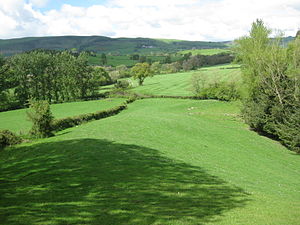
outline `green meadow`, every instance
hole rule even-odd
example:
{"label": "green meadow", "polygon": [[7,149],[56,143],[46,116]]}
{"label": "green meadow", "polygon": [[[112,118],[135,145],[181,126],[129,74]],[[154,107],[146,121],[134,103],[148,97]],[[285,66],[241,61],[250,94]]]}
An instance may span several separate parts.
{"label": "green meadow", "polygon": [[[133,89],[130,91],[142,94],[160,95],[179,96],[193,96],[192,79],[193,75],[201,75],[207,83],[211,83],[215,81],[234,82],[241,82],[241,72],[239,66],[233,64],[231,65],[222,65],[210,67],[205,67],[198,70],[178,73],[170,74],[166,74],[156,75],[150,78],[146,78],[142,86],[138,86],[138,82],[132,79],[128,79],[132,83]],[[100,92],[105,92],[113,89],[113,85],[108,85],[100,88]]]}
{"label": "green meadow", "polygon": [[[60,104],[55,104],[51,105],[51,110],[53,114],[54,118],[60,118],[78,115],[81,114],[99,111],[108,109],[121,104],[125,100],[123,99],[113,98],[115,99],[108,98],[108,99],[88,101],[77,102],[73,102]],[[31,126],[31,122],[27,118],[26,112],[29,109],[20,109],[16,110],[4,112],[0,112],[0,129],[8,129],[14,132],[24,134],[28,132]]]}
{"label": "green meadow", "polygon": [[[37,224],[57,225],[66,224],[125,225],[129,224],[146,225],[200,225],[204,224],[229,225],[300,225],[299,213],[300,209],[300,157],[275,141],[251,131],[240,116],[240,103],[209,100],[168,99],[155,98],[138,100],[128,105],[128,108],[117,115],[85,124],[58,132],[54,137],[35,140],[8,148],[0,151],[0,220],[2,224]],[[240,81],[240,69],[234,65],[206,68],[191,72],[161,75],[146,79],[143,86],[132,88],[134,92],[158,95],[172,95],[187,96],[192,95],[190,81],[194,73],[201,73],[209,80]],[[58,118],[106,109],[120,104],[125,99],[106,99],[104,100],[52,105],[53,115]],[[17,110],[0,113],[0,129],[7,128],[14,131],[28,130],[30,126],[24,117],[26,110]]]}

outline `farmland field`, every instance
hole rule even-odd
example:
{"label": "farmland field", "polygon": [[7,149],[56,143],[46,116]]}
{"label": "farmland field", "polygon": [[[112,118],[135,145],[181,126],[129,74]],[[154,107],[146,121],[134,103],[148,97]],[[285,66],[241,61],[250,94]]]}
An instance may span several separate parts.
{"label": "farmland field", "polygon": [[[8,148],[0,152],[0,193],[1,197],[0,212],[0,221],[4,224],[12,225],[25,224],[91,224],[186,225],[206,224],[225,225],[298,225],[300,206],[300,174],[299,167],[300,159],[297,154],[288,150],[277,142],[257,134],[249,129],[240,116],[240,103],[209,100],[166,99],[155,98],[138,100],[128,105],[128,109],[117,115],[60,131],[54,137],[35,140]],[[190,81],[192,75],[201,73],[208,82],[221,81],[229,82],[233,81],[240,82],[241,76],[238,65],[221,65],[184,73],[157,75],[152,78],[147,78],[143,86],[134,85],[133,92],[157,95],[172,95],[187,96],[192,95]],[[52,110],[55,118],[59,118],[107,109],[122,103],[125,99],[105,99],[97,101],[77,102],[52,105]],[[31,125],[25,118],[25,109],[0,113],[0,129],[27,132]],[[109,91],[110,85],[103,89]]]}
{"label": "farmland field", "polygon": [[128,109],[118,115],[62,131],[54,137],[20,145],[1,152],[1,192],[0,219],[5,224],[167,224],[171,225],[208,224],[270,224],[274,225],[291,224],[299,224],[300,195],[299,190],[299,157],[276,142],[250,131],[239,117],[238,103],[222,102],[210,100],[204,101],[169,99],[143,99],[130,104]]}
{"label": "farmland field", "polygon": [[[160,95],[181,96],[191,96],[194,94],[192,90],[191,79],[193,75],[201,74],[208,83],[216,81],[233,82],[241,82],[241,74],[239,66],[235,65],[218,65],[220,66],[206,67],[195,71],[183,72],[179,73],[169,74],[156,75],[150,78],[147,78],[142,86],[138,86],[137,82],[131,79],[129,79],[132,83],[134,88],[131,90],[134,92],[144,94]],[[101,87],[100,92],[105,92],[112,89],[113,85]]]}
{"label": "farmland field", "polygon": [[[71,116],[103,110],[111,108],[114,106],[119,105],[125,100],[121,99],[114,98],[116,99],[107,99],[91,101],[73,102],[61,104],[55,104],[51,105],[51,110],[53,114],[54,118],[61,118]],[[23,134],[28,132],[32,123],[27,119],[26,111],[29,109],[19,109],[21,110],[16,110],[5,112],[0,112],[0,129],[8,129],[14,132],[22,133]]]}

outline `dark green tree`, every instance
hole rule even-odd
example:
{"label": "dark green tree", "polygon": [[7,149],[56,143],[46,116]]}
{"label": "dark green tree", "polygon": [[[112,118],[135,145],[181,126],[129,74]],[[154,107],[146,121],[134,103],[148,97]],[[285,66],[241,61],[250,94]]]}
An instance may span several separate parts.
{"label": "dark green tree", "polygon": [[100,61],[101,65],[106,65],[107,63],[107,57],[105,53],[103,53],[102,52]]}
{"label": "dark green tree", "polygon": [[243,115],[246,121],[253,129],[265,134],[278,138],[287,146],[297,151],[300,151],[300,113],[300,95],[299,91],[300,83],[300,55],[300,39],[299,37],[286,48],[281,45],[281,37],[274,39],[269,38],[271,30],[267,28],[261,20],[257,20],[252,26],[249,36],[244,37],[236,41],[236,46],[237,60],[242,64],[243,80],[247,93],[243,101]]}
{"label": "dark green tree", "polygon": [[33,123],[32,127],[30,131],[30,134],[36,137],[41,138],[48,137],[53,135],[52,130],[52,123],[53,117],[50,108],[50,104],[46,101],[37,101],[31,100],[30,103],[30,111],[26,111],[29,119]]}

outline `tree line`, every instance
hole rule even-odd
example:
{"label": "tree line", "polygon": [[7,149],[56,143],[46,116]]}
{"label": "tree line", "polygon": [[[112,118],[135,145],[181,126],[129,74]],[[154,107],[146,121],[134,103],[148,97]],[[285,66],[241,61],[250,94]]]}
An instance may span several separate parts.
{"label": "tree line", "polygon": [[82,53],[76,56],[68,51],[61,51],[63,52],[53,51],[36,50],[16,55],[7,59],[1,59],[0,64],[0,98],[1,102],[0,109],[4,110],[10,108],[14,108],[23,107],[27,104],[29,99],[38,100],[46,100],[49,102],[60,102],[71,101],[95,94],[100,86],[109,83],[111,80],[107,72],[103,68],[88,66],[88,58],[86,53]]}
{"label": "tree line", "polygon": [[243,82],[246,89],[246,95],[243,101],[243,108],[242,112],[245,120],[251,128],[261,133],[272,137],[281,140],[283,144],[300,153],[300,35],[286,47],[282,44],[282,40],[281,35],[274,39],[270,39],[271,30],[267,28],[261,20],[257,20],[252,26],[249,36],[243,37],[236,41],[236,46],[237,60],[242,66],[243,78]]}
{"label": "tree line", "polygon": [[[69,51],[67,50],[61,51],[39,49],[15,55],[8,58],[0,58],[0,111],[25,107],[30,99],[35,100],[45,100],[51,103],[63,102],[86,98],[86,97],[96,95],[100,86],[115,83],[121,78],[134,76],[132,77],[138,80],[139,84],[142,85],[146,77],[156,74],[174,73],[182,71],[194,70],[203,66],[232,62],[233,56],[227,54],[219,54],[211,56],[185,54],[175,62],[171,62],[170,56],[165,58],[164,63],[156,62],[153,63],[145,62],[146,58],[141,61],[131,68],[121,65],[114,67],[100,67],[88,65],[88,57],[92,54],[88,52]],[[104,64],[105,56],[103,53],[102,58]]]}
{"label": "tree line", "polygon": [[[174,73],[185,71],[196,70],[204,66],[211,66],[220,64],[224,64],[231,63],[234,59],[234,55],[227,53],[222,53],[209,56],[207,55],[192,55],[191,53],[187,53],[177,60],[172,63],[170,57],[165,58],[162,63],[158,61],[154,62],[148,60],[145,57],[144,60],[140,61],[132,68],[128,67],[124,65],[120,65],[115,67],[105,67],[113,81],[117,82],[118,79],[123,78],[134,76],[135,73],[133,68],[137,66],[141,68],[150,67],[151,73],[152,75]],[[139,56],[137,53],[133,56]],[[144,82],[142,80],[141,84]]]}

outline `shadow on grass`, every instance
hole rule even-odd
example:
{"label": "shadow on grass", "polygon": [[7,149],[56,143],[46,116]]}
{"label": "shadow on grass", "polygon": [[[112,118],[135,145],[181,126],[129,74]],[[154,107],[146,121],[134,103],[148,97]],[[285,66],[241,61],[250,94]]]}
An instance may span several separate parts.
{"label": "shadow on grass", "polygon": [[134,145],[129,145],[114,143],[105,140],[89,139],[80,139],[39,144],[27,147],[19,147],[11,151],[5,151],[1,153],[0,206],[0,220],[4,224],[97,224],[101,225],[136,224],[173,224],[179,221],[183,224],[200,224],[215,220],[216,216],[237,207],[243,207],[248,199],[247,195],[242,189],[230,185],[219,178],[211,175],[201,168],[189,165],[163,156],[156,150]]}

